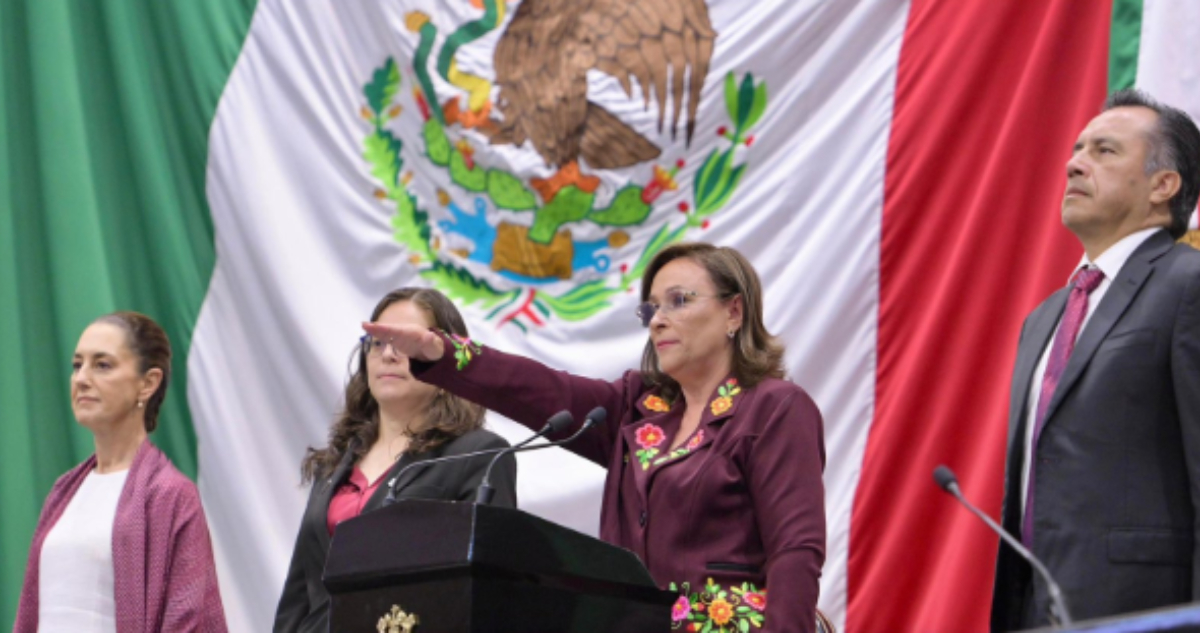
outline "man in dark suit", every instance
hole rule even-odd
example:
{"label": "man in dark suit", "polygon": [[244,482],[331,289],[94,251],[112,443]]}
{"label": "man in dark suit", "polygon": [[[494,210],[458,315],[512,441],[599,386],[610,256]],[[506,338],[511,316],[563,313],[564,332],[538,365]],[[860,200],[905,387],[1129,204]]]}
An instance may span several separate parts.
{"label": "man in dark suit", "polygon": [[[1191,601],[1200,597],[1197,509],[1200,505],[1200,252],[1174,241],[1184,233],[1200,192],[1200,132],[1189,116],[1133,90],[1114,94],[1079,136],[1068,164],[1061,219],[1084,246],[1085,257],[1067,285],[1034,309],[1023,325],[1011,391],[1003,526],[1041,558],[1062,588],[1074,619],[1085,619]],[[992,630],[1014,630],[1048,623],[1048,588],[1023,560],[1002,544],[999,554],[992,617]]]}

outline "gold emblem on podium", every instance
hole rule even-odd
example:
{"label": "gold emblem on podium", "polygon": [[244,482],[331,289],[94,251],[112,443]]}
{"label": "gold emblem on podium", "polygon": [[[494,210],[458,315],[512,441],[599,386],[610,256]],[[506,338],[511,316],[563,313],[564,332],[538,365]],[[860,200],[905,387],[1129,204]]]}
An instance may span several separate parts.
{"label": "gold emblem on podium", "polygon": [[377,633],[412,633],[415,627],[419,626],[419,618],[415,613],[411,614],[407,613],[397,605],[392,605],[390,612],[381,617],[377,624]]}

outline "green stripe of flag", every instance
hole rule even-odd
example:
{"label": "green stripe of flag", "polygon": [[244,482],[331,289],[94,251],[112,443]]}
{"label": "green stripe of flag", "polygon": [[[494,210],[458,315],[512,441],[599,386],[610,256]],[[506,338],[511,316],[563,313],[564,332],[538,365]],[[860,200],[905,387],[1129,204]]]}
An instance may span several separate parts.
{"label": "green stripe of flag", "polygon": [[1108,93],[1135,86],[1143,11],[1143,0],[1112,0],[1112,14],[1110,35]]}
{"label": "green stripe of flag", "polygon": [[173,383],[154,439],[184,472],[196,476],[196,443],[186,399],[186,352],[214,264],[213,229],[204,191],[208,132],[220,94],[238,55],[254,9],[254,0],[75,2],[67,0],[22,0],[0,3],[0,302],[0,487],[0,621],[13,621],[32,531],[44,497],[56,477],[93,452],[89,435],[74,424],[68,399],[69,360],[80,332],[97,315],[120,308],[149,313],[167,328],[175,351]]}

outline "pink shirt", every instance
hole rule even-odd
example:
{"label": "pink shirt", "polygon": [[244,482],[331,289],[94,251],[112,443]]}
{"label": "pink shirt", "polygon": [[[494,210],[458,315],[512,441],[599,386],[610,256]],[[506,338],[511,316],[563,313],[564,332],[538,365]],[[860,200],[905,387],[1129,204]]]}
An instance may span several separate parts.
{"label": "pink shirt", "polygon": [[380,485],[387,479],[386,472],[373,483],[369,482],[363,472],[356,465],[352,471],[347,482],[340,487],[331,499],[327,513],[327,526],[331,537],[337,525],[344,521],[358,516],[367,502],[373,495]]}

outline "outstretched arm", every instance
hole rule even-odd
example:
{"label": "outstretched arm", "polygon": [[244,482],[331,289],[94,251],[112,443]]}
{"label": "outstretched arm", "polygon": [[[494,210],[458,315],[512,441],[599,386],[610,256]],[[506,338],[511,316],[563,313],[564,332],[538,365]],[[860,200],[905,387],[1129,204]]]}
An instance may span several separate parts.
{"label": "outstretched arm", "polygon": [[[397,353],[409,357],[411,373],[418,379],[480,404],[532,429],[540,429],[551,415],[563,410],[571,411],[576,423],[552,439],[561,439],[577,430],[590,410],[598,406],[606,407],[609,421],[621,420],[627,406],[643,387],[639,375],[631,372],[614,382],[587,378],[552,369],[534,360],[483,347],[465,338],[449,336],[415,326],[363,323],[364,330],[379,340],[389,342]],[[617,436],[617,424],[612,422],[588,433],[567,447],[586,458],[606,466]]]}

